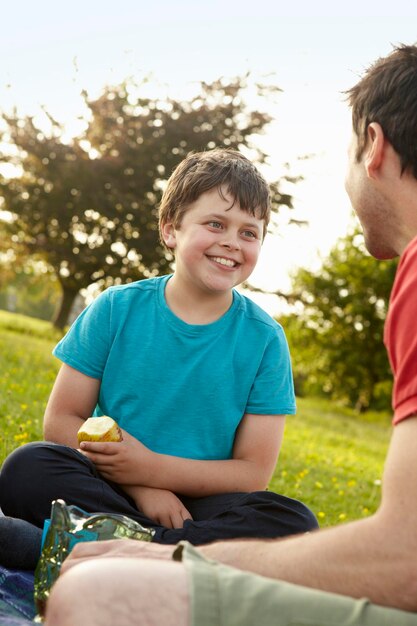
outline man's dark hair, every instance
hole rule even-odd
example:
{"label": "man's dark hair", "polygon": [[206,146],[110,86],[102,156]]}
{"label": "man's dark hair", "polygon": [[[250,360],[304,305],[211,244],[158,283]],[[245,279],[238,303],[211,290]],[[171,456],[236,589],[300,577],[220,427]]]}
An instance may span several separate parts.
{"label": "man's dark hair", "polygon": [[366,72],[361,80],[353,87],[346,92],[352,111],[353,129],[358,139],[356,158],[360,159],[366,146],[368,125],[373,122],[380,124],[384,134],[399,156],[403,173],[408,168],[417,179],[417,45],[398,45],[388,56],[378,59]]}

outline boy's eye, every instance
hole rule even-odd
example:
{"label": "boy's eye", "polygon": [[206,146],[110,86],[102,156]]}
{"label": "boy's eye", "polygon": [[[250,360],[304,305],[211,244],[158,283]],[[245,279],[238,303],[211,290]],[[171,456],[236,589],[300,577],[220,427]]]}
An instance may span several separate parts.
{"label": "boy's eye", "polygon": [[257,238],[257,234],[255,232],[247,230],[245,230],[244,232],[243,230],[243,235],[248,238],[255,239]]}
{"label": "boy's eye", "polygon": [[222,224],[220,222],[216,221],[210,221],[208,224],[212,227],[217,229],[222,227]]}

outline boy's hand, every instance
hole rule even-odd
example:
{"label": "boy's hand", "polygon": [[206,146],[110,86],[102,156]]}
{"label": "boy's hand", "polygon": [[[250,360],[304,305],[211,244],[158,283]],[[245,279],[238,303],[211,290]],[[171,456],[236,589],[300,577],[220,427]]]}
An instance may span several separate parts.
{"label": "boy's hand", "polygon": [[167,528],[182,528],[185,520],[192,519],[191,515],[177,496],[170,491],[162,489],[152,488],[141,486],[122,487],[135,501],[137,508],[148,518]]}
{"label": "boy's hand", "polygon": [[119,442],[89,442],[85,441],[81,442],[79,451],[92,461],[102,476],[107,479],[118,484],[138,484],[143,480],[145,483],[145,475],[150,469],[151,461],[154,453],[126,431],[122,430],[123,437],[123,441]]}

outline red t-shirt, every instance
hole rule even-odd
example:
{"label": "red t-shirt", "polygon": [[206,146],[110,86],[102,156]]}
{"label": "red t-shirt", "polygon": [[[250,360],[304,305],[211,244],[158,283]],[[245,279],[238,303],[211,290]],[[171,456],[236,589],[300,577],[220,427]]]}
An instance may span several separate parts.
{"label": "red t-shirt", "polygon": [[401,256],[391,294],[389,307],[384,330],[384,341],[388,354],[394,376],[394,384],[392,402],[394,412],[393,425],[406,418],[417,413],[417,237],[410,242]]}

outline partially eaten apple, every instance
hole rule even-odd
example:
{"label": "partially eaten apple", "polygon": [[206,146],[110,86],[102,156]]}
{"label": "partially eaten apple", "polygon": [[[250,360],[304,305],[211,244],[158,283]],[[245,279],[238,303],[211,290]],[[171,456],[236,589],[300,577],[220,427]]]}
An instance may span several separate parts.
{"label": "partially eaten apple", "polygon": [[115,420],[108,416],[103,416],[99,417],[91,417],[85,420],[84,424],[79,428],[77,435],[79,444],[82,441],[107,442],[119,442],[123,439],[121,430]]}

